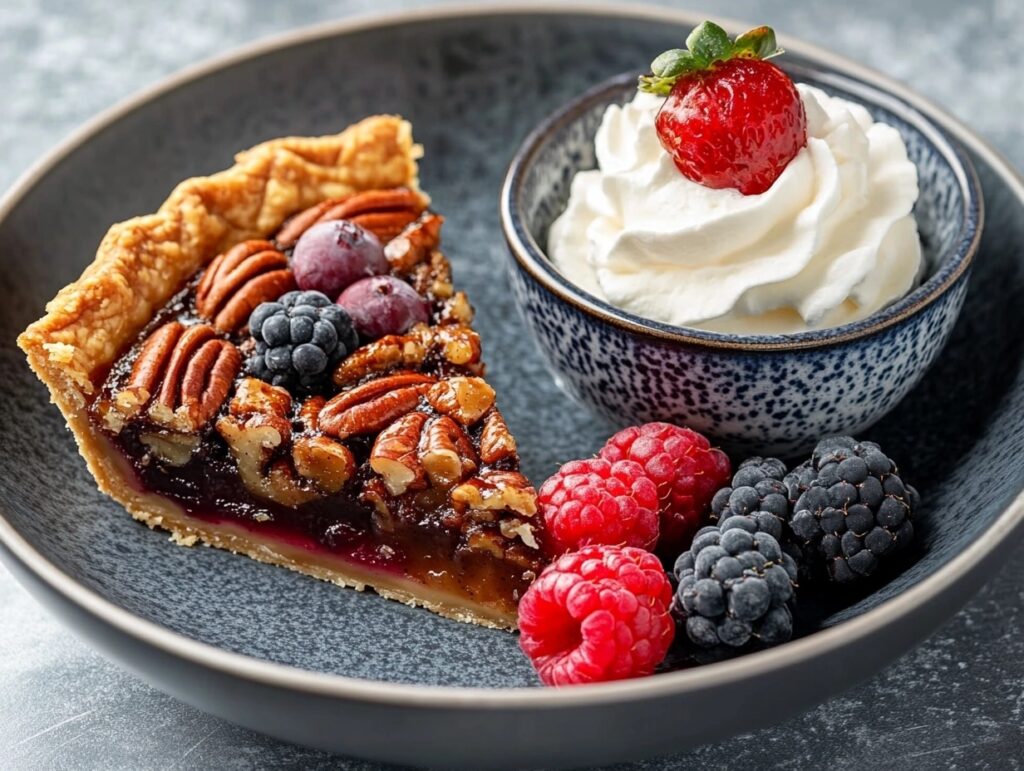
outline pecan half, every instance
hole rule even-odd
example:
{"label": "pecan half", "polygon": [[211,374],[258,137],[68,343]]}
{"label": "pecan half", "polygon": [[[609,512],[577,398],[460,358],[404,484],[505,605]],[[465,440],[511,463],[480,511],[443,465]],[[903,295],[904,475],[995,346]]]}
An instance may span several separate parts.
{"label": "pecan half", "polygon": [[438,412],[450,416],[464,425],[473,425],[494,405],[495,392],[483,379],[476,377],[453,377],[436,383],[427,393],[426,397],[429,404]]}
{"label": "pecan half", "polygon": [[406,335],[388,335],[359,348],[341,362],[333,374],[333,381],[337,386],[342,387],[359,381],[372,374],[378,374],[397,368],[412,368],[419,367],[425,359],[427,351],[424,342],[428,328],[424,326],[419,326]]}
{"label": "pecan half", "polygon": [[185,434],[194,433],[212,419],[226,399],[231,386],[241,367],[241,354],[231,342],[219,338],[213,328],[204,324],[187,327],[175,321],[163,325],[153,332],[142,345],[125,384],[114,393],[110,407],[104,416],[107,426],[118,432],[127,421],[135,417],[148,404],[148,416],[158,425]]}
{"label": "pecan half", "polygon": [[402,273],[409,273],[418,265],[427,262],[431,254],[440,244],[440,233],[444,220],[441,216],[431,213],[427,213],[411,224],[385,246],[385,254],[392,268]]}
{"label": "pecan half", "polygon": [[480,437],[480,458],[484,463],[493,464],[510,457],[515,457],[517,450],[516,442],[500,412],[494,409],[485,417]]}
{"label": "pecan half", "polygon": [[141,347],[128,378],[124,384],[113,394],[110,408],[104,415],[104,419],[110,429],[118,434],[125,422],[136,416],[149,401],[159,387],[168,363],[178,341],[185,329],[181,323],[174,321],[163,325],[150,334]]}
{"label": "pecan half", "polygon": [[358,434],[372,433],[381,430],[403,415],[412,411],[419,404],[420,398],[436,380],[433,376],[417,373],[398,373],[370,381],[338,395],[329,400],[320,412],[319,419],[320,429],[326,433],[341,439]]}
{"label": "pecan half", "polygon": [[462,428],[448,416],[441,415],[434,418],[424,432],[419,458],[433,485],[441,487],[449,487],[476,471],[477,465],[476,453],[471,441]]}
{"label": "pecan half", "polygon": [[196,309],[201,316],[210,320],[219,331],[230,333],[236,332],[246,324],[250,314],[260,303],[273,300],[286,292],[296,288],[294,277],[289,267],[287,258],[268,241],[250,240],[241,243],[214,259],[205,272],[196,290]]}
{"label": "pecan half", "polygon": [[401,233],[408,225],[416,220],[426,208],[427,200],[421,193],[404,188],[365,191],[346,196],[327,200],[296,215],[286,222],[275,238],[279,247],[284,249],[293,246],[304,232],[314,225],[321,222],[346,219],[372,232],[385,244]]}
{"label": "pecan half", "polygon": [[369,466],[381,477],[390,493],[396,496],[404,494],[407,490],[423,488],[426,484],[426,473],[418,457],[418,450],[422,433],[428,416],[420,412],[411,412],[394,421],[379,434],[370,453]]}

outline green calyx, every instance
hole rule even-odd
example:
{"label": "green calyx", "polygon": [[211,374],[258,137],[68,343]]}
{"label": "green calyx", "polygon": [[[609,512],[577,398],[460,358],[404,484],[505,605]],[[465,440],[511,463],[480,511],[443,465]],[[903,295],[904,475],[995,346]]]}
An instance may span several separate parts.
{"label": "green calyx", "polygon": [[686,49],[670,49],[659,55],[651,64],[651,74],[640,76],[638,86],[639,90],[659,95],[668,95],[675,83],[685,74],[708,69],[715,63],[735,58],[768,59],[784,52],[777,45],[774,31],[769,27],[763,26],[747,31],[733,39],[719,26],[709,21],[704,21],[694,29],[686,39]]}

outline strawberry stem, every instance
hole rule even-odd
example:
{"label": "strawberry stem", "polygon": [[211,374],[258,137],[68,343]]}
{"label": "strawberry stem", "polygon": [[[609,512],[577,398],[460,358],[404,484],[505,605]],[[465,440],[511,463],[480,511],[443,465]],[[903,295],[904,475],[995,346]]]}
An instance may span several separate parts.
{"label": "strawberry stem", "polygon": [[768,59],[784,52],[777,44],[774,31],[769,26],[761,26],[747,31],[733,39],[719,26],[709,21],[704,21],[692,30],[686,41],[686,49],[669,49],[655,58],[651,65],[651,74],[639,77],[638,88],[642,91],[666,96],[678,80],[685,74],[709,69],[717,62],[738,58]]}

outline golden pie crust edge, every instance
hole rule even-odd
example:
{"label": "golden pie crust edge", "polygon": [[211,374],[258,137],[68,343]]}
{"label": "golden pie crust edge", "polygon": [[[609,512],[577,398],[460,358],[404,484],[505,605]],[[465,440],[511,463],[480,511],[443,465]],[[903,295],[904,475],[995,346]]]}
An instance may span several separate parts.
{"label": "golden pie crust edge", "polygon": [[116,451],[88,418],[88,408],[109,368],[157,313],[192,276],[221,252],[240,241],[271,236],[288,217],[324,200],[364,190],[403,187],[419,190],[417,162],[423,149],[413,142],[411,124],[397,116],[379,115],[367,118],[332,136],[275,138],[236,155],[234,166],[210,176],[190,178],[180,183],[156,212],[113,225],[102,240],[94,260],[76,281],[62,289],[46,306],[46,314],[28,327],[17,340],[34,372],[49,389],[52,401],[59,407],[100,490],[122,504],[136,520],[170,531],[174,541],[186,546],[201,542],[356,589],[371,586],[385,597],[428,608],[446,617],[502,628],[514,628],[514,619],[496,617],[490,608],[472,609],[439,595],[429,597],[386,576],[363,574],[351,566],[304,563],[277,551],[253,534],[221,532],[189,516],[181,507],[159,495],[138,489]]}

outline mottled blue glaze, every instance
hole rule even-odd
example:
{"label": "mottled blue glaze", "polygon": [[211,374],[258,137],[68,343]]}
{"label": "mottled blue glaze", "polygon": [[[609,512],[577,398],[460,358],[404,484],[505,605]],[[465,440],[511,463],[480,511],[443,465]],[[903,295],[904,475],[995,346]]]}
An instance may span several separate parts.
{"label": "mottled blue glaze", "polygon": [[620,424],[659,420],[683,423],[704,432],[731,451],[792,456],[808,449],[821,435],[861,432],[891,410],[919,381],[947,341],[962,306],[982,215],[982,203],[975,174],[964,154],[921,114],[897,99],[851,79],[790,66],[794,78],[865,105],[875,117],[900,131],[919,176],[920,196],[915,208],[927,271],[919,289],[863,321],[838,328],[788,335],[740,336],[675,327],[651,321],[616,308],[576,287],[552,265],[543,250],[551,223],[564,209],[575,172],[596,167],[593,138],[607,105],[627,101],[635,91],[635,75],[616,77],[569,103],[529,136],[511,167],[502,201],[504,223],[512,254],[511,275],[516,301],[558,381],[572,397]]}

